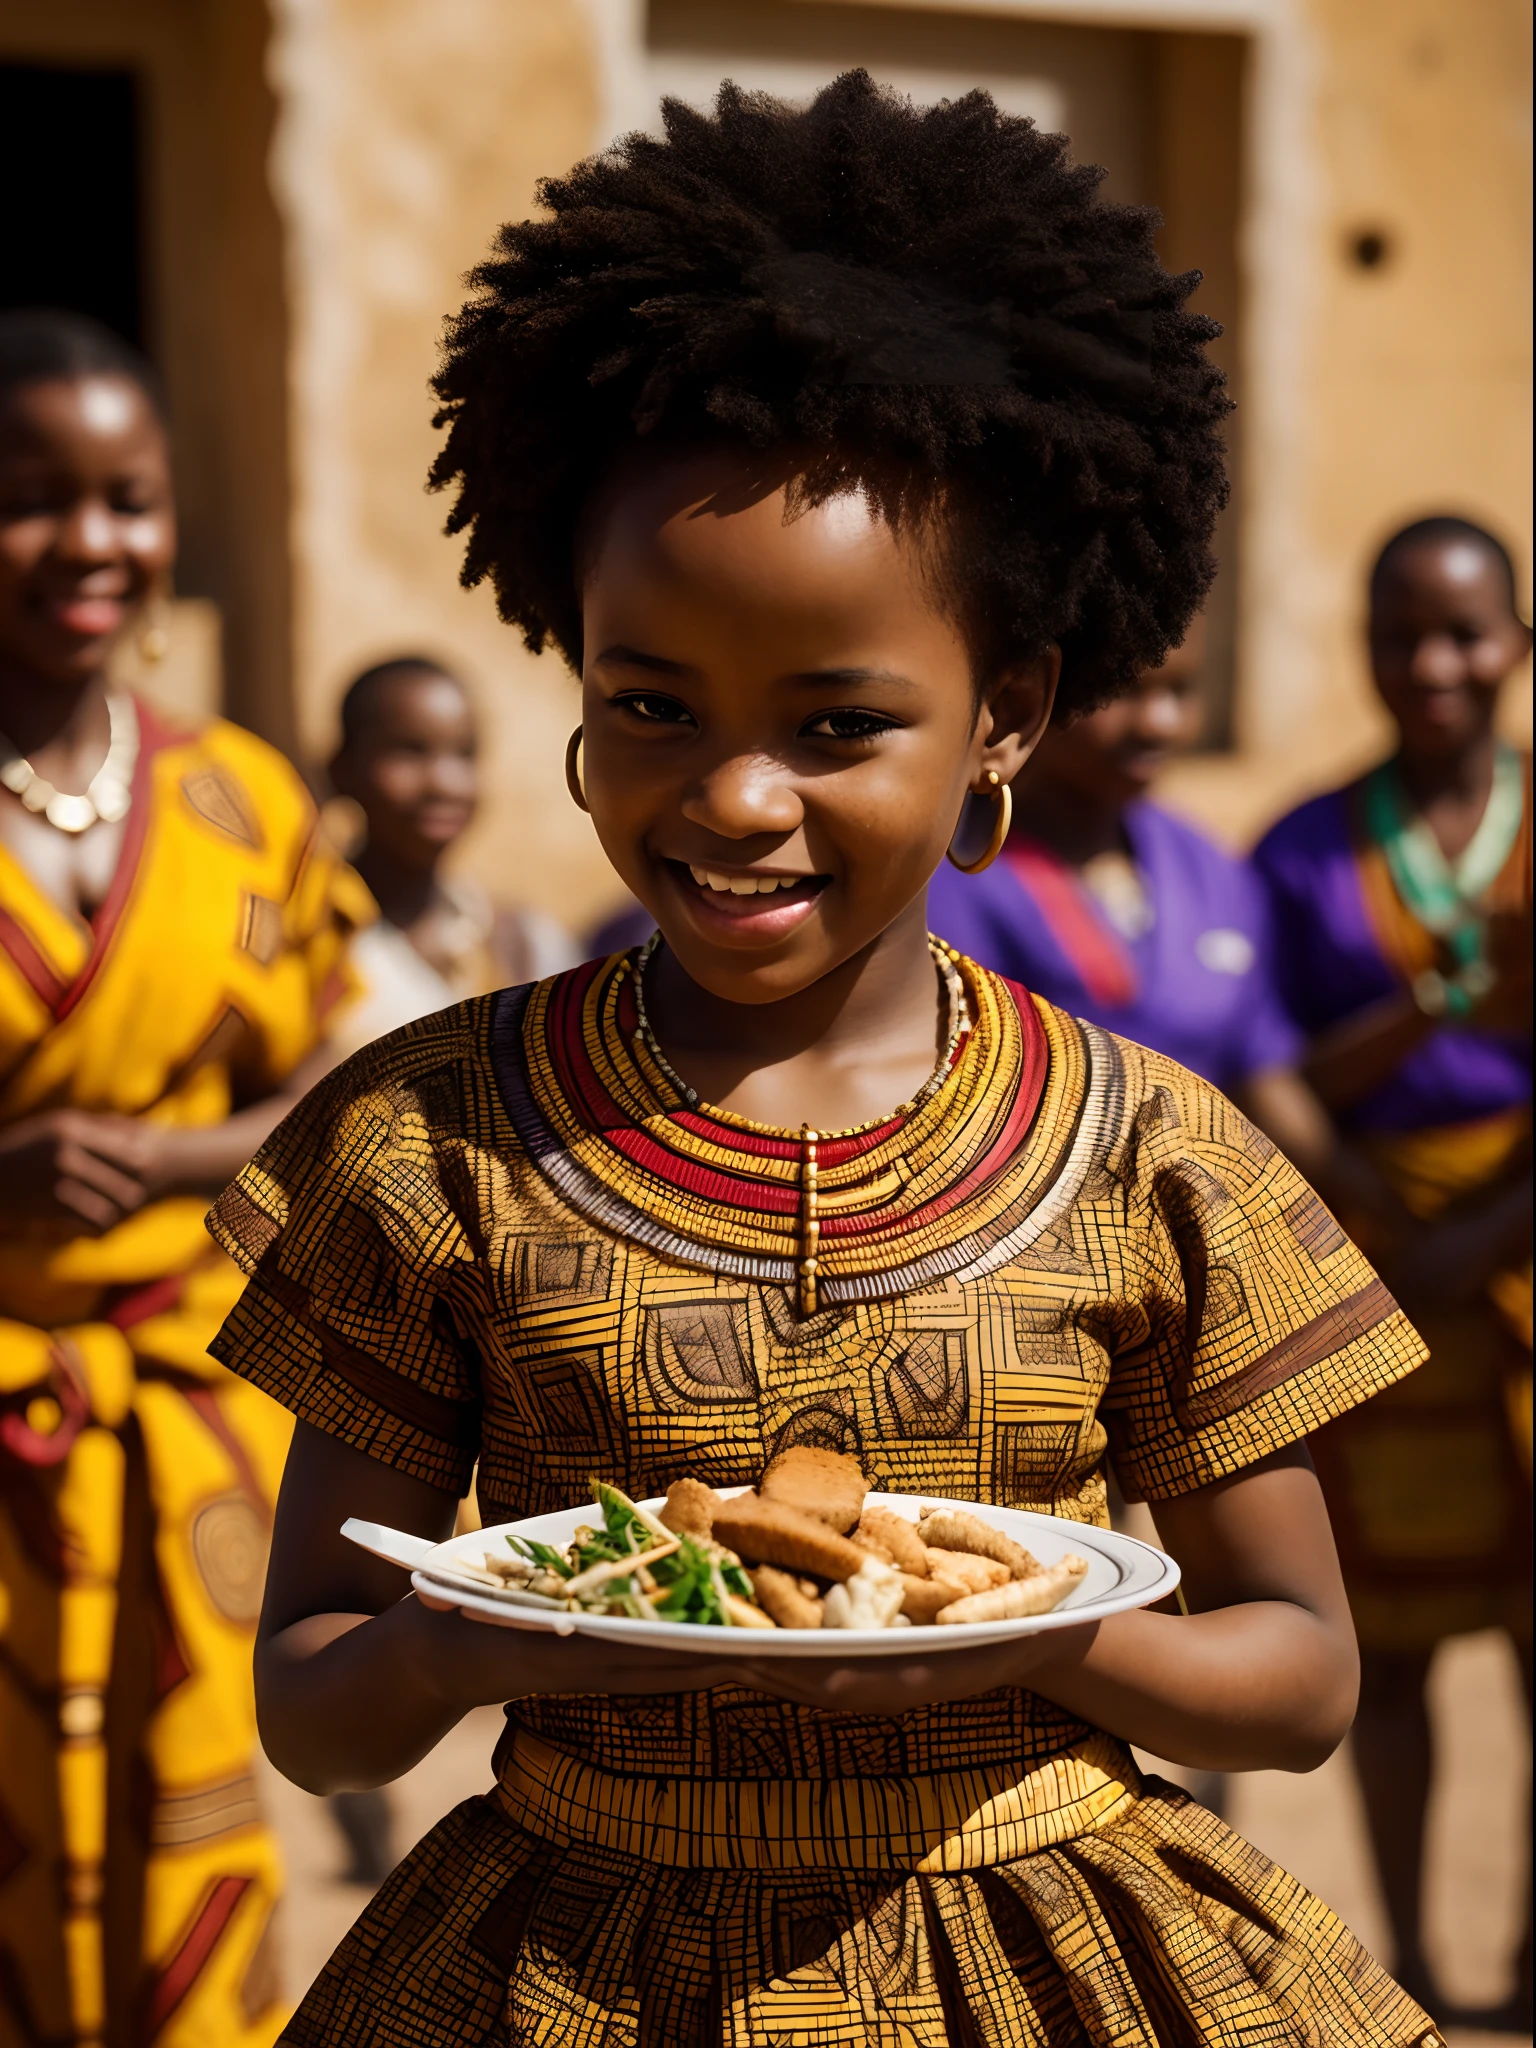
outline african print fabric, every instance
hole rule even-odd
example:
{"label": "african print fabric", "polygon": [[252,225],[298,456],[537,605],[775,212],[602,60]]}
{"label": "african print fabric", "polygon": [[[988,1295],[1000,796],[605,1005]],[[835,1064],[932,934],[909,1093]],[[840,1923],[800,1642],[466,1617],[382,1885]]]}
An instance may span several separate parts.
{"label": "african print fabric", "polygon": [[[453,1495],[476,1459],[487,1520],[581,1500],[594,1472],[645,1496],[685,1473],[717,1486],[751,1480],[778,1448],[812,1442],[854,1453],[877,1488],[986,1499],[1103,1524],[1107,1450],[1132,1496],[1163,1499],[1237,1471],[1413,1369],[1422,1348],[1359,1254],[1275,1149],[1203,1082],[962,962],[974,1025],[943,1085],[904,1121],[821,1141],[824,1279],[818,1312],[801,1318],[792,1277],[796,1137],[687,1103],[637,1046],[630,961],[622,956],[413,1025],[343,1067],[280,1130],[214,1212],[214,1231],[253,1276],[216,1353],[309,1422]],[[1317,2048],[1431,2042],[1434,2031],[1328,1913],[1212,1818],[1140,1779],[1125,1746],[1020,1687],[882,1718],[808,1710],[737,1687],[690,1696],[532,1698],[509,1707],[494,1793],[451,1816],[410,1856],[328,1966],[284,2038],[299,2043],[630,2043],[679,2048],[1039,2041],[1256,2048],[1293,2039],[1301,2011]]]}
{"label": "african print fabric", "polygon": [[[207,1239],[200,1198],[171,1195],[97,1234],[50,1221],[9,1228],[0,1242],[0,2045],[155,2044],[155,2048],[266,2048],[284,2019],[272,1926],[281,1865],[257,1802],[251,1656],[272,1511],[292,1424],[282,1410],[210,1359],[205,1347],[239,1293],[240,1274]],[[140,705],[141,749],[115,880],[90,927],[63,911],[9,852],[0,848],[0,1125],[63,1107],[201,1127],[222,1122],[237,1101],[268,1094],[313,1047],[327,1000],[344,986],[346,935],[372,909],[366,890],[316,843],[314,807],[290,765],[256,738],[224,723],[180,732]]]}

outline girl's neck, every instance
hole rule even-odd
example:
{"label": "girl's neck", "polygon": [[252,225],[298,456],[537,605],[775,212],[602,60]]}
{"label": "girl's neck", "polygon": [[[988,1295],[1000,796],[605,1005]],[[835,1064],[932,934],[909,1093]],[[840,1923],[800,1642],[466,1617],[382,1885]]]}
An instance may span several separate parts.
{"label": "girl's neck", "polygon": [[1460,752],[1440,754],[1414,754],[1400,749],[1396,765],[1404,789],[1415,808],[1423,810],[1442,804],[1483,808],[1491,791],[1498,744],[1495,733],[1484,733]]}
{"label": "girl's neck", "polygon": [[1016,782],[1014,815],[1019,831],[1045,845],[1069,866],[1080,868],[1104,853],[1128,851],[1122,804],[1116,796],[1073,788],[1042,772],[1032,772],[1033,764],[1027,766]]}
{"label": "girl's neck", "polygon": [[78,761],[90,758],[94,769],[110,742],[110,730],[105,671],[73,684],[44,679],[17,665],[0,662],[0,729],[25,758],[52,780],[69,779]]}
{"label": "girl's neck", "polygon": [[385,920],[407,931],[442,905],[445,899],[435,865],[427,869],[403,861],[387,851],[370,844],[362,849],[355,859],[354,865],[376,900]]}
{"label": "girl's neck", "polygon": [[927,934],[925,899],[920,899],[868,948],[798,993],[771,1004],[741,1004],[722,999],[695,983],[664,944],[651,959],[645,989],[648,1016],[669,1062],[704,1100],[771,1126],[843,1129],[878,1117],[915,1094],[931,1074],[947,1029],[947,1012]]}

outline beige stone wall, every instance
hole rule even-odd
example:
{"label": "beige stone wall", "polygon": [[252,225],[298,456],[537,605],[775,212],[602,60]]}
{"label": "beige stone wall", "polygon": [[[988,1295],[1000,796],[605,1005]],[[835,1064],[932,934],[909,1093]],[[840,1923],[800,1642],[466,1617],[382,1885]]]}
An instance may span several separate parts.
{"label": "beige stone wall", "polygon": [[[1252,565],[1282,588],[1291,674],[1277,671],[1252,644],[1235,757],[1191,762],[1170,778],[1167,794],[1236,840],[1247,840],[1286,804],[1352,772],[1383,750],[1388,730],[1370,689],[1361,646],[1363,577],[1378,543],[1398,525],[1431,510],[1455,510],[1496,528],[1512,545],[1529,605],[1531,555],[1530,250],[1530,9],[1520,0],[1309,0],[1296,25],[1311,157],[1292,171],[1311,186],[1300,254],[1307,310],[1290,427],[1299,474],[1299,512],[1290,559]],[[1512,684],[1506,707],[1511,734],[1530,739],[1530,670]],[[1380,266],[1362,269],[1350,252],[1361,233],[1380,233],[1389,251]],[[1261,497],[1267,477],[1250,466],[1248,489]]]}
{"label": "beige stone wall", "polygon": [[586,822],[565,797],[559,766],[566,736],[578,716],[570,676],[554,656],[534,661],[496,616],[488,593],[458,587],[459,548],[441,535],[447,504],[423,490],[435,443],[429,386],[443,317],[463,299],[462,275],[485,253],[497,223],[532,210],[536,177],[567,166],[591,147],[597,123],[595,65],[583,18],[569,0],[274,0],[269,70],[282,108],[272,174],[287,233],[297,708],[300,741],[312,761],[326,756],[339,692],[362,665],[396,652],[419,649],[457,666],[474,688],[488,726],[488,805],[464,855],[499,893],[530,898],[578,923],[603,904],[615,888]]}

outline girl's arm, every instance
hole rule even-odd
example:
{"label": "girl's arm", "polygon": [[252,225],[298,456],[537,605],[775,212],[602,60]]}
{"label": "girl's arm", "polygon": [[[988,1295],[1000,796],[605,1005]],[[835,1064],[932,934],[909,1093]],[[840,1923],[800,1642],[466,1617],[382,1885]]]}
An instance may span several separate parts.
{"label": "girl's arm", "polygon": [[534,1693],[673,1692],[702,1689],[731,1675],[723,1660],[652,1653],[628,1661],[605,1642],[484,1625],[411,1596],[407,1574],[341,1538],[341,1523],[354,1516],[441,1541],[452,1531],[455,1497],[409,1477],[309,1425],[298,1422],[282,1483],[255,1659],[258,1720],[264,1748],[283,1775],[314,1793],[386,1783],[418,1761],[472,1708]]}
{"label": "girl's arm", "polygon": [[1229,1479],[1155,1506],[1159,1534],[1182,1567],[1188,1615],[1143,1610],[1009,1645],[954,1650],[928,1662],[883,1660],[835,1666],[762,1662],[751,1670],[750,1683],[805,1703],[846,1711],[886,1713],[1008,1685],[1025,1685],[1092,1723],[1174,1762],[1212,1770],[1314,1769],[1333,1751],[1353,1720],[1359,1675],[1355,1639],[1326,1512],[1307,1449],[1293,1445]]}
{"label": "girl's arm", "polygon": [[256,1659],[258,1715],[265,1749],[283,1773],[313,1792],[382,1783],[412,1766],[471,1708],[537,1693],[665,1693],[734,1682],[833,1711],[880,1714],[1020,1684],[1171,1760],[1209,1769],[1314,1768],[1337,1746],[1353,1715],[1357,1675],[1354,1639],[1322,1499],[1305,1449],[1283,1450],[1235,1478],[1158,1506],[1160,1532],[1184,1568],[1189,1617],[1143,1611],[1009,1645],[954,1649],[935,1659],[746,1660],[739,1639],[722,1643],[720,1658],[645,1652],[621,1659],[609,1644],[483,1625],[405,1597],[406,1575],[341,1539],[338,1526],[351,1514],[439,1539],[449,1533],[455,1504],[450,1497],[299,1423],[284,1479]]}

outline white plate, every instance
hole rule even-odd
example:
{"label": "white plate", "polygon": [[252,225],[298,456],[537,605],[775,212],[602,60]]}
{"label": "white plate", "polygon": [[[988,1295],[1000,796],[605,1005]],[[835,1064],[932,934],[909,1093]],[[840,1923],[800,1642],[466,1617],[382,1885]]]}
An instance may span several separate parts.
{"label": "white plate", "polygon": [[[734,1633],[730,1649],[741,1656],[908,1656],[1031,1635],[1105,1617],[1155,1603],[1175,1591],[1180,1569],[1169,1555],[1129,1535],[1029,1512],[936,1497],[869,1493],[867,1504],[890,1509],[915,1523],[924,1507],[960,1508],[1013,1537],[1048,1567],[1071,1551],[1088,1558],[1089,1572],[1059,1608],[1043,1615],[979,1624],[867,1630],[754,1630]],[[639,1621],[626,1617],[573,1613],[524,1593],[497,1591],[454,1570],[459,1559],[478,1563],[486,1552],[505,1548],[503,1538],[511,1532],[564,1548],[579,1525],[600,1522],[600,1509],[590,1502],[563,1511],[461,1534],[440,1545],[369,1523],[349,1520],[341,1531],[355,1543],[411,1570],[413,1587],[440,1596],[451,1595],[461,1610],[505,1626],[566,1635],[575,1633],[720,1657],[723,1632],[711,1626]],[[639,1504],[655,1513],[665,1504],[659,1497]],[[721,1488],[723,1497],[748,1489]]]}

